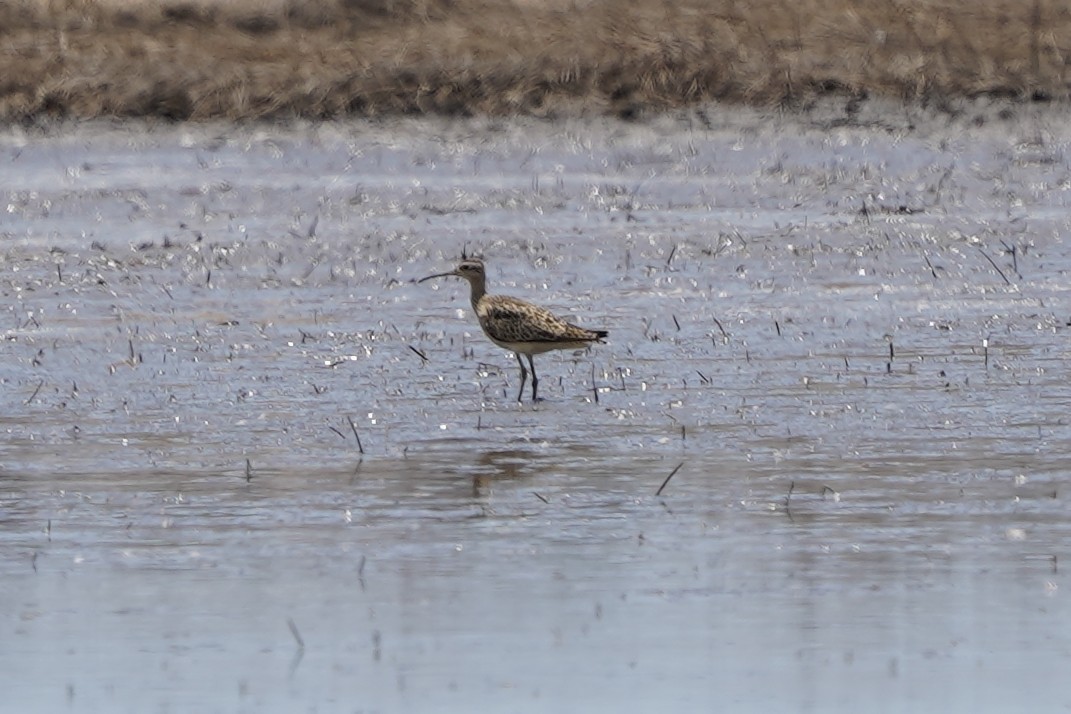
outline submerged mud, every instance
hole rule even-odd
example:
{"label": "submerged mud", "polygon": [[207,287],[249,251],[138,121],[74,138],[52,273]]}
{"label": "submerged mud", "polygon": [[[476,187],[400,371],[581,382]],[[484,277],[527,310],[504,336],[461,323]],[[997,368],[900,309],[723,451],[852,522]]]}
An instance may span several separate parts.
{"label": "submerged mud", "polygon": [[[0,386],[0,563],[9,610],[3,667],[16,675],[12,701],[107,710],[132,701],[142,710],[225,702],[260,710],[356,703],[369,711],[408,708],[585,709],[629,703],[858,710],[864,698],[999,710],[1020,700],[993,675],[1009,673],[1053,708],[1071,703],[1059,678],[1069,652],[1059,564],[1068,542],[1065,489],[1071,394],[1067,378],[1069,165],[1064,122],[1039,111],[972,128],[923,119],[879,130],[737,114],[704,125],[680,116],[647,123],[415,122],[243,128],[88,125],[49,135],[5,132],[0,288],[5,298]],[[584,326],[610,330],[608,345],[536,357],[543,402],[516,404],[517,362],[479,333],[463,282],[414,280],[447,269],[465,253],[484,257],[492,290],[538,302]]]}

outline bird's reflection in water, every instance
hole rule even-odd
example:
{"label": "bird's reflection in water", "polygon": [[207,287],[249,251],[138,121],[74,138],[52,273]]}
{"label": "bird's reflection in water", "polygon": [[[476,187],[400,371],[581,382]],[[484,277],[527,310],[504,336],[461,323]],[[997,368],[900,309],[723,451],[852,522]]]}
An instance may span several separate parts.
{"label": "bird's reflection in water", "polygon": [[472,487],[472,498],[481,499],[490,495],[490,491],[495,481],[523,478],[528,475],[530,471],[529,467],[533,457],[529,452],[517,450],[494,450],[480,452],[475,463],[477,473],[473,476]]}

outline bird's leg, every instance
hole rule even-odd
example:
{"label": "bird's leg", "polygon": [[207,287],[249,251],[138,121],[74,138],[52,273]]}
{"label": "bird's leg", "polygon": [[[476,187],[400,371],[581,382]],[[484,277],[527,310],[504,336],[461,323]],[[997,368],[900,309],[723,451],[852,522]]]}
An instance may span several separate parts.
{"label": "bird's leg", "polygon": [[528,361],[531,369],[532,385],[532,401],[534,402],[538,401],[537,396],[538,377],[537,376],[532,355],[527,355]]}
{"label": "bird's leg", "polygon": [[[522,401],[522,399],[525,382],[527,378],[527,370],[521,358],[520,353],[515,353],[519,365],[521,370],[521,381],[517,399],[518,403]],[[533,380],[534,378],[534,367],[533,369]]]}

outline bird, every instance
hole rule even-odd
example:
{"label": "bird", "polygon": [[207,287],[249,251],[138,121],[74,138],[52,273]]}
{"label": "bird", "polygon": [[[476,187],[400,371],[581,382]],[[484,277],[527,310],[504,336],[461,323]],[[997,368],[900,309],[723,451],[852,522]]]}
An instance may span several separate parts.
{"label": "bird", "polygon": [[471,303],[484,333],[493,343],[514,353],[521,369],[521,382],[516,401],[523,402],[524,388],[529,372],[521,358],[526,356],[531,373],[532,401],[537,402],[538,379],[532,356],[559,349],[583,349],[594,343],[603,343],[608,334],[606,330],[587,329],[567,322],[544,308],[513,297],[488,294],[486,290],[486,275],[484,263],[478,259],[464,257],[454,270],[427,276],[417,282],[423,282],[431,279],[454,276],[466,279],[471,287]]}

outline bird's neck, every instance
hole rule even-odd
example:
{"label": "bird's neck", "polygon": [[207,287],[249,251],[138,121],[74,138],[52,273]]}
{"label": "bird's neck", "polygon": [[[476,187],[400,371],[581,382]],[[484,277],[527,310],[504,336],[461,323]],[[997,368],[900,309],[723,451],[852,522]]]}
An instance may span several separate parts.
{"label": "bird's neck", "polygon": [[479,302],[484,296],[486,293],[485,283],[481,281],[473,281],[470,283],[471,289],[471,293],[470,298],[473,309],[476,310]]}

